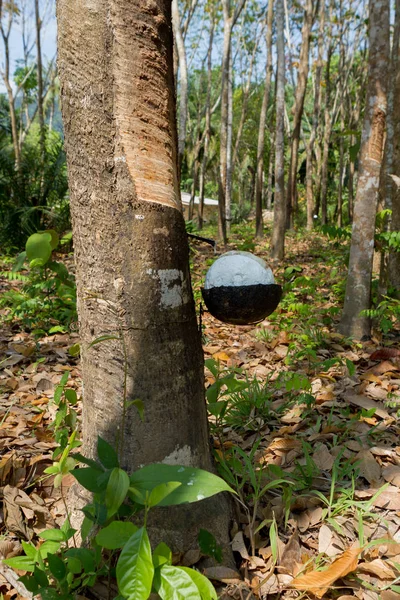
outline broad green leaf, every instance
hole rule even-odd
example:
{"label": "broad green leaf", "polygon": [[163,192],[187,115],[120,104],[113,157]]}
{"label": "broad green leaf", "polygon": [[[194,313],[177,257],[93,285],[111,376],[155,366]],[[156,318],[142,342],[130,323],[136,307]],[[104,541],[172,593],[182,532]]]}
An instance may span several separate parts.
{"label": "broad green leaf", "polygon": [[62,326],[56,325],[58,326],[55,326],[50,329],[49,330],[49,335],[50,335],[58,333],[64,333],[66,332],[66,328]]}
{"label": "broad green leaf", "polygon": [[112,469],[115,467],[119,467],[119,462],[117,453],[115,449],[109,443],[99,436],[97,442],[97,449],[98,457],[101,463],[104,467],[108,469]]}
{"label": "broad green leaf", "polygon": [[59,237],[58,233],[54,230],[52,229],[48,229],[43,233],[50,234],[51,237],[50,242],[51,248],[54,250],[57,246],[59,242]]}
{"label": "broad green leaf", "polygon": [[49,568],[52,574],[56,579],[61,581],[66,575],[67,571],[66,566],[62,559],[58,556],[54,554],[49,554],[47,557]]}
{"label": "broad green leaf", "polygon": [[105,503],[108,510],[108,517],[109,517],[115,514],[125,499],[130,485],[129,477],[125,471],[119,468],[114,468],[112,471],[107,485],[105,497]]}
{"label": "broad green leaf", "polygon": [[32,269],[36,267],[43,267],[46,263],[46,261],[42,258],[36,258],[32,260],[31,260],[29,264],[29,267]]}
{"label": "broad green leaf", "polygon": [[50,259],[52,252],[52,248],[50,243],[51,239],[51,235],[47,233],[35,233],[29,237],[26,243],[26,254],[29,261],[40,259],[43,265]]}
{"label": "broad green leaf", "polygon": [[[130,483],[135,490],[142,493],[146,498],[146,491],[150,491],[162,483],[175,482],[180,482],[182,485],[175,490],[159,503],[160,506],[166,506],[198,501],[224,491],[235,493],[231,487],[223,480],[219,477],[207,471],[191,467],[186,467],[177,465],[157,464],[151,464],[140,469],[132,474],[130,478]],[[145,504],[139,496],[135,501]]]}
{"label": "broad green leaf", "polygon": [[114,521],[101,530],[95,537],[96,543],[105,548],[111,550],[122,548],[134,533],[138,530],[137,526],[130,522]]}
{"label": "broad green leaf", "polygon": [[27,557],[28,557],[33,560],[31,561],[36,561],[37,554],[37,550],[36,549],[33,545],[28,543],[24,541],[22,541],[22,547]]}
{"label": "broad green leaf", "polygon": [[73,357],[78,356],[80,353],[80,344],[78,343],[71,345],[68,350],[69,355]]}
{"label": "broad green leaf", "polygon": [[100,471],[91,467],[86,468],[74,469],[72,473],[79,483],[86,489],[94,493],[99,493],[106,490],[107,485],[107,481],[104,481],[104,479],[100,479],[105,474]]}
{"label": "broad green leaf", "polygon": [[162,541],[155,549],[153,553],[153,557],[152,558],[155,569],[159,568],[164,564],[172,564],[172,552],[170,548]]}
{"label": "broad green leaf", "polygon": [[30,557],[26,556],[19,556],[8,559],[3,560],[3,564],[4,564],[14,569],[17,569],[32,572],[34,571],[35,565]]}
{"label": "broad green leaf", "polygon": [[36,579],[33,575],[28,575],[26,574],[18,579],[26,588],[26,589],[34,595],[36,595],[38,591],[39,587],[39,585]]}
{"label": "broad green leaf", "polygon": [[147,600],[151,592],[154,570],[150,543],[146,529],[143,527],[134,533],[125,545],[121,553],[117,563],[116,572],[119,592],[128,600]]}
{"label": "broad green leaf", "polygon": [[206,359],[205,362],[205,367],[207,367],[214,377],[217,378],[219,372],[219,368],[217,363],[214,359],[210,358],[212,359]]}
{"label": "broad green leaf", "polygon": [[65,396],[69,404],[74,405],[77,403],[78,397],[77,399],[77,394],[75,390],[69,388],[64,391]]}
{"label": "broad green leaf", "polygon": [[67,371],[62,375],[59,385],[63,387],[65,386],[68,380],[69,376],[69,372]]}
{"label": "broad green leaf", "polygon": [[207,405],[208,410],[211,414],[212,415],[216,417],[221,416],[222,414],[226,409],[228,405],[228,401],[223,401],[211,402],[209,401]]}
{"label": "broad green leaf", "polygon": [[37,567],[35,567],[34,572],[34,576],[36,580],[41,587],[46,587],[50,584],[49,583],[47,576],[44,571]]}
{"label": "broad green leaf", "polygon": [[46,559],[49,554],[54,554],[58,552],[61,544],[60,542],[51,540],[46,540],[38,549],[38,553],[39,553],[42,559]]}
{"label": "broad green leaf", "polygon": [[137,408],[141,421],[145,420],[144,419],[144,405],[143,401],[139,399],[134,399],[136,400],[129,401],[126,406],[127,408],[131,406],[135,406]]}
{"label": "broad green leaf", "polygon": [[94,571],[96,567],[94,553],[90,550],[86,548],[71,548],[65,552],[65,557],[72,557],[77,559],[81,562],[85,572],[90,573]]}
{"label": "broad green leaf", "polygon": [[53,465],[44,469],[44,473],[49,474],[55,474],[60,472],[60,467],[58,462]]}
{"label": "broad green leaf", "polygon": [[66,537],[64,532],[60,529],[48,529],[39,533],[39,537],[40,537],[45,540],[49,540],[53,541],[58,542],[66,541]]}
{"label": "broad green leaf", "polygon": [[60,243],[63,245],[70,243],[72,239],[72,231],[68,231],[70,232],[66,232],[61,239]]}
{"label": "broad green leaf", "polygon": [[92,520],[91,520],[86,516],[85,516],[82,522],[81,529],[81,535],[82,541],[86,540],[86,539],[89,535],[92,529],[94,524]]}
{"label": "broad green leaf", "polygon": [[59,594],[54,587],[47,587],[45,588],[41,588],[40,590],[40,594],[41,600],[60,600],[60,596]]}
{"label": "broad green leaf", "polygon": [[162,600],[203,600],[199,590],[199,589],[190,576],[182,568],[169,565],[164,565],[156,572],[156,576],[154,579],[154,587]]}
{"label": "broad green leaf", "polygon": [[215,589],[209,579],[199,572],[193,569],[186,567],[179,567],[186,572],[193,581],[199,590],[202,600],[217,600],[217,594]]}
{"label": "broad green leaf", "polygon": [[175,490],[183,484],[180,482],[166,482],[168,483],[163,483],[157,486],[151,491],[146,503],[148,507],[153,507],[157,505],[161,504],[162,501],[166,500],[169,495]]}
{"label": "broad green leaf", "polygon": [[213,558],[218,562],[222,562],[222,549],[217,543],[215,538],[212,533],[204,529],[200,529],[198,536],[198,541],[200,549],[202,553]]}
{"label": "broad green leaf", "polygon": [[67,568],[69,572],[76,575],[77,574],[81,573],[83,568],[82,565],[81,561],[77,558],[72,557],[68,557],[67,560]]}
{"label": "broad green leaf", "polygon": [[80,453],[75,453],[74,455],[73,453],[73,458],[77,461],[87,465],[98,471],[99,473],[100,474],[104,472],[102,465],[98,462],[84,456]]}

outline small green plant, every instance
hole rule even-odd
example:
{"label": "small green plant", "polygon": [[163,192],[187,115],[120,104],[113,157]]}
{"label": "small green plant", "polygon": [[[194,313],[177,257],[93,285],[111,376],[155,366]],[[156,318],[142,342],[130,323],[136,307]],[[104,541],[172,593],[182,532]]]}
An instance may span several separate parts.
{"label": "small green plant", "polygon": [[246,513],[249,525],[249,534],[252,553],[255,556],[255,537],[258,531],[271,523],[268,519],[258,523],[258,514],[260,502],[267,492],[278,489],[284,490],[294,484],[286,477],[272,478],[268,478],[267,474],[266,467],[257,460],[257,456],[262,440],[258,440],[253,446],[248,455],[239,447],[235,446],[229,451],[225,453],[217,453],[216,458],[219,472],[230,485],[236,491],[239,503]]}
{"label": "small green plant", "polygon": [[54,429],[54,436],[55,440],[58,445],[53,454],[53,460],[57,458],[64,451],[68,444],[68,441],[72,433],[76,430],[77,424],[77,413],[73,407],[77,404],[78,398],[75,390],[71,388],[66,387],[69,376],[69,371],[63,374],[60,382],[55,389],[53,401],[57,407],[56,415],[54,421],[50,426]]}
{"label": "small green plant", "polygon": [[273,412],[271,407],[274,396],[275,387],[267,380],[263,385],[256,379],[244,378],[240,369],[221,369],[218,363],[213,358],[205,361],[206,366],[211,372],[215,379],[214,383],[206,390],[206,395],[208,411],[214,418],[211,424],[212,431],[219,437],[224,426],[228,426],[233,429],[242,429],[254,431],[258,431],[268,422]]}
{"label": "small green plant", "polygon": [[375,308],[362,311],[360,315],[373,319],[375,322],[377,327],[385,334],[394,329],[398,328],[400,324],[400,300],[385,295],[382,300],[379,302]]}
{"label": "small green plant", "polygon": [[[197,600],[217,600],[217,595],[210,581],[195,569],[172,565],[172,552],[164,542],[152,550],[146,526],[149,511],[156,506],[170,506],[198,501],[224,491],[234,492],[229,485],[216,475],[196,468],[173,465],[159,464],[147,465],[130,475],[119,467],[118,454],[106,441],[99,437],[97,447],[98,460],[89,459],[79,454],[67,456],[75,443],[73,434],[59,462],[45,470],[50,474],[64,474],[69,470],[83,487],[93,493],[93,501],[82,509],[85,515],[80,534],[86,546],[78,548],[74,542],[75,530],[71,528],[68,517],[61,529],[47,529],[39,535],[45,541],[39,547],[23,542],[25,555],[5,560],[8,566],[29,572],[20,579],[33,596],[52,599],[72,599],[86,588],[93,587],[98,579],[116,577],[120,597],[129,600],[147,600],[151,593],[156,593],[164,600],[172,600],[178,596]],[[219,557],[218,547],[210,536],[203,533],[199,536],[203,547],[211,547]],[[138,526],[129,519],[135,515],[137,522],[141,517],[142,525]],[[84,468],[76,468],[79,462],[84,464]]]}
{"label": "small green plant", "polygon": [[[25,328],[32,330],[38,335],[48,333],[57,323],[67,327],[76,319],[76,293],[74,277],[70,274],[64,264],[53,260],[53,253],[59,244],[59,236],[53,229],[43,232],[33,234],[27,239],[25,251],[18,256],[11,272],[1,274],[11,280],[21,281],[23,284],[21,290],[9,290],[3,294],[0,302],[1,306],[6,306],[9,310],[6,318],[10,320],[16,319],[20,321]],[[29,265],[27,274],[20,273],[27,261]]]}
{"label": "small green plant", "polygon": [[267,344],[271,343],[276,335],[276,332],[273,331],[262,326],[258,327],[255,335],[256,339]]}

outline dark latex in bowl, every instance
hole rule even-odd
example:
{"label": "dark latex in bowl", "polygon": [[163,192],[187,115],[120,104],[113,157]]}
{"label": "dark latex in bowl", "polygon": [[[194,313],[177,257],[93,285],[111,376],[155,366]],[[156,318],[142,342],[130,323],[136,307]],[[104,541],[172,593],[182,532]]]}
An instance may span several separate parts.
{"label": "dark latex in bowl", "polygon": [[238,325],[254,324],[261,321],[276,309],[282,296],[282,289],[280,285],[274,284],[256,284],[258,285],[238,286],[223,286],[206,289],[202,287],[202,292],[203,298],[208,310],[214,317],[223,322]]}

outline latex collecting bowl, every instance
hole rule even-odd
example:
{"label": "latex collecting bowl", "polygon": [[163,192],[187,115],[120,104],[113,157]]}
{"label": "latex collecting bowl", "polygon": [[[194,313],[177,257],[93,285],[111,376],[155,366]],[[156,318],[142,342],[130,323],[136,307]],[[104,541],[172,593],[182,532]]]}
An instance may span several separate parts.
{"label": "latex collecting bowl", "polygon": [[248,252],[239,252],[233,251],[221,255],[208,270],[202,290],[203,299],[209,312],[217,319],[224,322],[237,325],[253,324],[261,321],[276,309],[280,301],[282,294],[282,287],[276,284],[271,270],[263,260]]}

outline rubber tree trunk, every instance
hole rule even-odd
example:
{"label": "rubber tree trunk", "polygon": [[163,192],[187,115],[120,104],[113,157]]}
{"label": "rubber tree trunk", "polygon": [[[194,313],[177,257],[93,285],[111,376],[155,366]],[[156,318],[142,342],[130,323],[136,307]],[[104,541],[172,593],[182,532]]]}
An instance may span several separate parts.
{"label": "rubber tree trunk", "polygon": [[188,105],[188,73],[186,51],[183,37],[181,27],[178,0],[172,0],[172,15],[173,29],[179,65],[179,86],[180,90],[179,99],[179,114],[178,137],[178,158],[179,174],[181,169],[185,149]]}
{"label": "rubber tree trunk", "polygon": [[[187,238],[181,209],[177,169],[177,145],[173,65],[173,45],[170,0],[115,0],[59,0],[57,9],[59,66],[75,252],[79,320],[82,355],[84,453],[94,456],[98,434],[119,448],[122,466],[131,471],[143,464],[161,462],[212,468],[204,392],[203,357],[190,281]],[[223,497],[210,503],[191,505],[190,509],[164,514],[154,528],[174,547],[184,551],[196,538],[199,526],[215,526],[216,535],[227,539],[229,513]],[[123,407],[125,378],[128,400],[141,399],[144,404],[144,422],[140,419],[134,406]],[[125,341],[111,340],[89,347],[90,342],[104,334],[121,336]]]}
{"label": "rubber tree trunk", "polygon": [[297,203],[297,173],[299,146],[300,142],[301,126],[308,76],[309,66],[309,52],[311,33],[313,22],[313,4],[312,0],[306,0],[306,2],[302,32],[302,39],[299,63],[299,67],[298,78],[295,95],[295,101],[293,109],[293,129],[291,141],[290,158],[286,196],[286,224],[288,228],[293,227],[293,212],[294,208]]}
{"label": "rubber tree trunk", "polygon": [[272,38],[273,10],[274,0],[269,0],[266,24],[266,50],[267,54],[266,63],[265,78],[263,99],[260,114],[257,149],[256,170],[255,200],[256,218],[256,238],[263,238],[262,198],[263,194],[264,168],[264,157],[265,135],[266,122],[269,99],[270,95],[272,68]]}
{"label": "rubber tree trunk", "polygon": [[[393,137],[391,141],[393,145],[391,149],[393,153],[392,171],[390,174],[400,177],[400,105],[399,101],[400,89],[400,48],[398,36],[398,31],[400,24],[400,1],[396,0],[396,16],[395,37],[393,45],[393,51],[397,54],[392,56],[395,64],[394,76],[395,74],[393,101],[393,116],[391,124]],[[392,180],[391,193],[391,205],[392,213],[390,227],[391,232],[400,231],[400,186],[390,177],[387,178]],[[388,284],[394,287],[400,294],[400,252],[392,251],[389,254],[388,267]]]}
{"label": "rubber tree trunk", "polygon": [[[399,231],[398,206],[398,187],[393,179],[392,175],[398,176],[400,171],[398,165],[399,155],[399,146],[397,140],[400,129],[399,121],[400,113],[398,106],[398,101],[400,89],[399,62],[400,22],[400,0],[396,0],[395,24],[393,36],[390,71],[392,75],[389,79],[388,102],[388,109],[386,123],[387,128],[385,150],[382,168],[380,186],[380,207],[393,211],[393,199],[394,201],[394,215],[398,226],[393,229],[391,218],[385,217],[384,231]],[[379,283],[379,293],[380,297],[387,295],[389,281],[389,263],[396,264],[396,258],[392,259],[397,252],[391,253],[381,250],[380,276]],[[394,268],[390,268],[392,276],[400,266],[400,260]],[[400,274],[398,274],[393,281],[400,282]],[[395,146],[397,154],[395,161]],[[392,283],[394,278],[390,277]]]}
{"label": "rubber tree trunk", "polygon": [[228,102],[227,125],[227,141],[226,164],[226,175],[225,198],[225,212],[226,234],[229,238],[231,228],[232,214],[232,187],[233,183],[232,179],[233,173],[232,150],[233,132],[233,67],[232,52],[229,53],[229,67],[227,87],[228,91]]}
{"label": "rubber tree trunk", "polygon": [[210,17],[211,21],[210,26],[209,42],[207,56],[207,89],[205,113],[204,138],[203,152],[200,169],[199,180],[199,194],[198,217],[198,229],[201,230],[203,226],[204,200],[205,194],[205,180],[208,156],[211,132],[211,103],[212,81],[212,55],[214,35],[215,25],[215,17],[213,11]]}
{"label": "rubber tree trunk", "polygon": [[282,260],[284,256],[285,230],[286,216],[284,174],[284,134],[285,126],[284,122],[285,104],[285,59],[284,36],[284,7],[283,0],[276,0],[276,6],[275,11],[277,35],[277,74],[276,79],[277,83],[276,98],[276,125],[275,148],[275,183],[274,206],[274,219],[271,243],[271,258]]}
{"label": "rubber tree trunk", "polygon": [[37,78],[38,88],[37,103],[39,127],[39,141],[41,153],[41,159],[44,164],[46,151],[46,137],[44,113],[44,108],[43,75],[41,41],[41,37],[42,21],[40,17],[39,4],[39,0],[35,0],[35,15],[36,37],[37,68]]}
{"label": "rubber tree trunk", "polygon": [[318,55],[317,63],[315,73],[314,97],[314,101],[312,125],[309,140],[306,146],[306,186],[307,208],[307,230],[312,230],[314,223],[314,197],[313,180],[314,164],[313,160],[314,154],[314,148],[319,124],[321,108],[321,78],[323,63],[324,37],[325,21],[325,2],[320,2],[319,11]]}
{"label": "rubber tree trunk", "polygon": [[228,163],[229,159],[229,122],[229,86],[231,82],[230,74],[231,60],[231,49],[232,31],[244,7],[246,0],[240,0],[234,4],[234,9],[232,14],[230,0],[222,0],[224,26],[222,59],[221,72],[221,114],[220,137],[220,156],[218,197],[219,203],[219,237],[225,246],[227,239],[226,208],[227,185],[229,185]]}
{"label": "rubber tree trunk", "polygon": [[237,131],[234,146],[232,158],[233,170],[237,163],[242,136],[245,123],[248,116],[248,103],[250,98],[251,86],[253,79],[253,71],[257,56],[262,30],[261,34],[256,37],[253,48],[247,72],[247,78],[242,90],[242,102],[239,123],[237,127]]}
{"label": "rubber tree trunk", "polygon": [[364,316],[360,316],[360,312],[370,308],[370,298],[376,211],[377,207],[381,164],[383,156],[387,105],[388,69],[390,59],[389,0],[370,0],[369,7],[369,69],[367,97],[363,126],[359,167],[359,174],[355,204],[349,267],[346,287],[345,300],[340,326],[341,334],[361,339],[369,337],[371,328],[370,318]]}
{"label": "rubber tree trunk", "polygon": [[225,246],[227,241],[226,222],[226,196],[227,174],[227,150],[228,128],[228,105],[229,66],[231,47],[231,41],[232,25],[229,16],[229,8],[225,5],[229,4],[225,1],[223,5],[224,9],[224,26],[223,49],[221,76],[221,115],[220,138],[220,162],[219,166],[218,211],[219,215],[218,226],[219,237]]}
{"label": "rubber tree trunk", "polygon": [[3,16],[3,6],[1,1],[0,4],[0,30],[4,48],[4,69],[2,72],[2,77],[7,93],[9,108],[12,139],[16,171],[20,171],[21,161],[21,152],[19,140],[17,120],[17,115],[15,103],[15,97],[10,77],[11,62],[10,55],[10,35],[14,14],[12,11],[9,17],[7,26],[3,26],[1,19]]}

